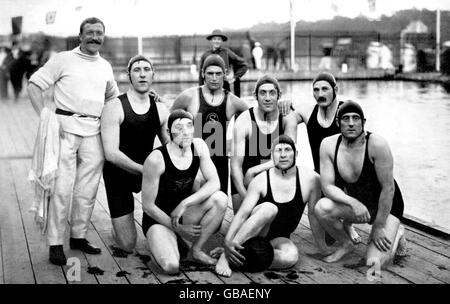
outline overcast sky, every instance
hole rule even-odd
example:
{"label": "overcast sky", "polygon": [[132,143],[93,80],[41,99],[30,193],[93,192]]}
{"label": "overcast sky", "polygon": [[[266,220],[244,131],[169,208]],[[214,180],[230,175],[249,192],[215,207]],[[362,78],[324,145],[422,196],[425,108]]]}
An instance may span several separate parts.
{"label": "overcast sky", "polygon": [[[261,22],[289,22],[289,0],[133,0],[0,0],[0,34],[11,34],[11,17],[18,16],[23,16],[23,32],[31,32],[42,31],[48,34],[57,35],[76,35],[81,21],[86,17],[97,16],[105,22],[107,35],[113,36],[132,35],[142,35],[201,34],[209,33],[215,28],[222,28],[236,29],[250,26]],[[362,14],[374,18],[384,14],[390,15],[397,10],[413,8],[419,8],[450,10],[450,1],[446,0],[375,0],[375,11],[369,11],[369,0],[293,0],[295,20],[315,21],[321,19],[329,19],[337,15],[352,17]],[[46,24],[46,14],[52,11],[56,11],[54,24]]]}

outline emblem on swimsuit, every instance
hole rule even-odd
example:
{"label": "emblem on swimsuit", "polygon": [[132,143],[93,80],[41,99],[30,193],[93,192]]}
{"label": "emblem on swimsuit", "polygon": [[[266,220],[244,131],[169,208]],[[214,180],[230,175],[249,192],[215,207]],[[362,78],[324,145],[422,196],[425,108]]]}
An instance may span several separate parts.
{"label": "emblem on swimsuit", "polygon": [[216,124],[219,120],[219,118],[217,114],[215,113],[211,113],[209,114],[208,114],[206,119],[206,123]]}

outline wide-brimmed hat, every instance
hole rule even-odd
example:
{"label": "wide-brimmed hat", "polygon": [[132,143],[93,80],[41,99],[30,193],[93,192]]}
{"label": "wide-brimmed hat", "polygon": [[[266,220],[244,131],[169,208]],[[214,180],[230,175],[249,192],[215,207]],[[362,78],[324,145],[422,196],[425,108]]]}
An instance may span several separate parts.
{"label": "wide-brimmed hat", "polygon": [[224,35],[220,29],[217,29],[213,30],[212,34],[208,35],[206,38],[207,40],[211,40],[212,38],[216,36],[221,37],[223,41],[227,41],[228,39],[228,37]]}

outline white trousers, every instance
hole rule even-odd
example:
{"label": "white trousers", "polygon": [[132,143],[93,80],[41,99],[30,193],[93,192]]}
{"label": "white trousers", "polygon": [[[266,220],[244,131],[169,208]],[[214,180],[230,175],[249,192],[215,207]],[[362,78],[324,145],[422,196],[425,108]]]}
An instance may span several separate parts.
{"label": "white trousers", "polygon": [[85,238],[94,206],[96,196],[102,172],[104,160],[103,146],[99,135],[84,137],[65,132],[65,138],[61,138],[59,166],[57,176],[55,182],[55,190],[50,201],[49,207],[47,240],[49,245],[62,245],[64,242],[64,236],[69,219],[70,231],[70,236],[74,238]]}

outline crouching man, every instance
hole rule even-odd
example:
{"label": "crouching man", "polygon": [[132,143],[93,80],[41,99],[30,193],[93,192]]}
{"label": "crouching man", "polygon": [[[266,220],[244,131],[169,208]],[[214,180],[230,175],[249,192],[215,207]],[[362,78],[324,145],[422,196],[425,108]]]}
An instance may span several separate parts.
{"label": "crouching man", "polygon": [[274,251],[270,269],[284,269],[294,266],[298,260],[298,251],[296,246],[290,239],[290,235],[298,226],[306,204],[314,205],[321,196],[319,175],[310,169],[296,166],[297,151],[293,140],[288,135],[282,135],[272,143],[272,159],[275,167],[259,174],[251,181],[246,195],[241,206],[232,221],[225,239],[225,252],[221,255],[216,267],[217,274],[229,277],[232,272],[230,266],[239,267],[244,265],[245,258],[240,251],[244,249],[242,245],[248,240],[256,236],[263,237],[270,241]]}
{"label": "crouching man", "polygon": [[404,245],[403,228],[400,224],[404,208],[403,199],[399,188],[393,177],[393,158],[388,144],[385,139],[378,135],[364,130],[365,120],[363,110],[356,102],[346,101],[340,107],[336,118],[341,133],[324,139],[321,144],[320,151],[320,168],[322,189],[326,197],[322,198],[317,204],[314,211],[321,225],[340,243],[336,251],[324,258],[325,262],[334,262],[340,260],[344,255],[353,250],[354,246],[348,235],[344,230],[341,220],[350,223],[368,223],[372,225],[369,244],[366,257],[367,265],[371,267],[374,263],[383,268],[396,252],[399,239]]}
{"label": "crouching man", "polygon": [[[155,261],[167,274],[175,274],[179,273],[180,250],[189,243],[189,252],[193,259],[203,264],[210,265],[215,265],[217,261],[201,249],[210,236],[218,230],[222,222],[227,206],[227,197],[220,189],[220,183],[218,175],[210,156],[208,147],[202,139],[193,138],[194,131],[193,116],[184,110],[176,110],[169,115],[167,125],[170,139],[169,143],[158,148],[151,152],[144,164],[143,172],[142,191],[143,214],[142,227]],[[195,178],[199,168],[206,182],[193,194],[193,187]]]}

